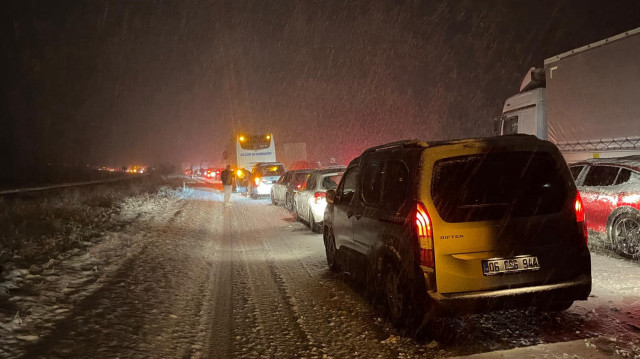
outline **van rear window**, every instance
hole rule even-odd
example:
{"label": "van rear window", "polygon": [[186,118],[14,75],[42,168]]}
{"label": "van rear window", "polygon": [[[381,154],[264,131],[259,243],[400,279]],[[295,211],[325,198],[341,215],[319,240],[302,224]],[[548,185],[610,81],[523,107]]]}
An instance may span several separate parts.
{"label": "van rear window", "polygon": [[562,162],[555,161],[551,154],[543,152],[501,152],[453,157],[437,161],[434,166],[431,191],[436,209],[442,218],[448,222],[467,222],[491,220],[497,220],[508,217],[518,217],[556,213],[561,211],[567,196],[569,186],[563,175],[566,171]]}

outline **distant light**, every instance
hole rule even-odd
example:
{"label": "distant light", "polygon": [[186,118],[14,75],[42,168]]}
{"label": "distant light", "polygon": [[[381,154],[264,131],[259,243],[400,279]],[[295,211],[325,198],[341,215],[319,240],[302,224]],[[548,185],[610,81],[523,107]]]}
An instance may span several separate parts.
{"label": "distant light", "polygon": [[244,140],[245,142],[245,137],[244,136],[240,136],[239,139],[239,141],[243,142]]}
{"label": "distant light", "polygon": [[268,134],[266,137],[267,140],[270,140],[271,138],[270,134],[269,136]]}

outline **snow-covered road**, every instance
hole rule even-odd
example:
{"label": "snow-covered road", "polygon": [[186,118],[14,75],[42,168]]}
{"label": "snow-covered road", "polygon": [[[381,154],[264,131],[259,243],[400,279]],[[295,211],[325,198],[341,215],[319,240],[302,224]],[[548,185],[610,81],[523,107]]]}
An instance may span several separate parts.
{"label": "snow-covered road", "polygon": [[[264,200],[251,200],[235,194],[233,207],[224,208],[218,191],[204,187],[185,191],[179,199],[165,203],[119,233],[110,234],[87,253],[79,253],[57,267],[57,277],[47,276],[47,269],[39,273],[16,272],[17,282],[30,282],[38,294],[24,294],[21,300],[33,300],[29,315],[16,322],[3,322],[4,334],[12,334],[0,340],[2,356],[85,358],[324,358],[379,358],[450,357],[547,343],[582,340],[596,352],[617,355],[640,355],[640,265],[622,259],[593,254],[594,287],[590,301],[577,303],[565,313],[550,314],[522,311],[510,311],[442,320],[432,340],[417,342],[392,328],[379,312],[345,276],[331,273],[326,265],[321,235],[312,233],[303,225],[294,221],[287,211]],[[65,297],[45,295],[52,287],[66,292]]]}

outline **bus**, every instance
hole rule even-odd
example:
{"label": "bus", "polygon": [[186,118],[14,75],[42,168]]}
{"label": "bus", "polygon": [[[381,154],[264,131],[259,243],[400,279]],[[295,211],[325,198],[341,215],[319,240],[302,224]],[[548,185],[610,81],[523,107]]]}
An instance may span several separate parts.
{"label": "bus", "polygon": [[276,155],[274,139],[272,133],[260,134],[255,134],[237,133],[231,140],[229,144],[226,155],[226,164],[230,165],[236,173],[236,183],[237,187],[246,189],[249,173],[254,164],[261,162],[276,162]]}

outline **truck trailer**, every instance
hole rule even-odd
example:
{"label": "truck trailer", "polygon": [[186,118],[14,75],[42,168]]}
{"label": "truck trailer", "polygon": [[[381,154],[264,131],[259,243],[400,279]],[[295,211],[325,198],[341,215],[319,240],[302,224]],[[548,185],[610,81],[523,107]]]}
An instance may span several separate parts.
{"label": "truck trailer", "polygon": [[522,81],[519,93],[507,99],[500,117],[494,122],[494,134],[531,134],[554,143],[559,147],[568,163],[591,158],[605,158],[640,154],[640,27],[626,32],[546,59],[542,68],[531,68]]}

